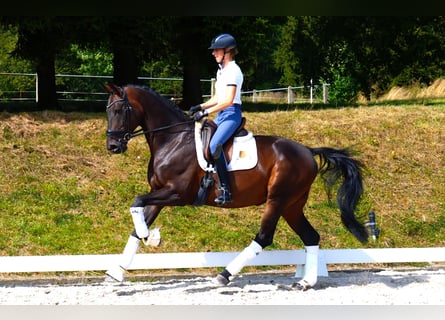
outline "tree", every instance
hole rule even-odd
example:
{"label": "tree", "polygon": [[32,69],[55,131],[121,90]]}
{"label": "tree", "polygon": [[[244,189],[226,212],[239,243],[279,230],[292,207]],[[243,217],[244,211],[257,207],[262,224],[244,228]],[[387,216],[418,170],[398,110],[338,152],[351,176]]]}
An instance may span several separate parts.
{"label": "tree", "polygon": [[206,51],[204,43],[205,36],[204,31],[205,30],[203,17],[179,17],[175,25],[177,30],[182,30],[177,33],[176,44],[181,53],[181,62],[183,70],[183,81],[182,100],[180,104],[181,108],[186,109],[191,106],[198,104],[202,102],[202,94],[200,81],[202,73],[202,62],[204,58],[203,53],[207,52]]}
{"label": "tree", "polygon": [[359,89],[368,100],[373,95],[378,95],[392,85],[406,85],[414,82],[426,84],[443,75],[445,64],[443,57],[445,53],[445,17],[340,17],[315,17],[311,16],[263,17],[166,17],[162,16],[128,17],[96,17],[0,17],[0,24],[6,27],[12,26],[17,29],[18,38],[14,53],[18,57],[29,60],[38,75],[39,108],[59,108],[56,94],[55,69],[63,63],[65,70],[78,70],[79,59],[67,54],[73,47],[102,54],[113,59],[113,75],[115,84],[141,83],[137,78],[143,72],[154,72],[160,69],[164,76],[183,77],[181,108],[187,108],[202,101],[202,89],[200,78],[214,78],[216,69],[215,62],[208,49],[211,39],[219,33],[230,33],[236,38],[240,53],[236,58],[244,73],[243,90],[270,88],[277,85],[295,85],[306,84],[312,79],[316,82],[322,80],[330,82],[336,81],[344,86],[350,84],[349,93]]}
{"label": "tree", "polygon": [[34,64],[38,80],[37,94],[38,98],[37,104],[40,109],[59,109],[56,93],[55,70],[55,55],[68,45],[67,38],[61,36],[65,31],[68,26],[64,19],[53,17],[28,17],[25,20],[20,17],[3,17],[2,23],[16,25],[18,29],[18,40],[13,54],[23,58],[28,59]]}
{"label": "tree", "polygon": [[[0,71],[8,73],[28,73],[31,67],[29,62],[23,59],[16,57],[10,55],[14,51],[17,40],[17,28],[12,26],[4,26],[0,25]],[[4,97],[8,96],[7,91],[17,91],[17,88],[27,88],[35,86],[35,80],[30,77],[0,77],[0,94]]]}
{"label": "tree", "polygon": [[280,28],[279,44],[273,54],[274,67],[282,73],[279,83],[286,86],[293,86],[299,84],[308,84],[312,78],[318,80],[321,76],[324,52],[321,50],[324,45],[322,36],[324,31],[323,17],[297,17],[289,16],[284,24]]}

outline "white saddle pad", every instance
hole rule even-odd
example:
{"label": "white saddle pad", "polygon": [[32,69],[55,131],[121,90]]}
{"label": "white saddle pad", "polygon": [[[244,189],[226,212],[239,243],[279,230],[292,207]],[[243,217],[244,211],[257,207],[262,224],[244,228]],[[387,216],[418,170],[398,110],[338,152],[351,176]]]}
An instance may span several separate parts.
{"label": "white saddle pad", "polygon": [[[249,130],[247,136],[236,137],[234,138],[232,150],[232,155],[230,163],[228,163],[227,167],[228,171],[245,170],[251,169],[256,166],[258,159],[256,141],[252,133]],[[202,124],[199,122],[195,122],[195,143],[198,162],[201,168],[206,171],[215,171],[211,164],[209,165],[205,159],[203,153],[203,144],[201,136],[201,132]]]}

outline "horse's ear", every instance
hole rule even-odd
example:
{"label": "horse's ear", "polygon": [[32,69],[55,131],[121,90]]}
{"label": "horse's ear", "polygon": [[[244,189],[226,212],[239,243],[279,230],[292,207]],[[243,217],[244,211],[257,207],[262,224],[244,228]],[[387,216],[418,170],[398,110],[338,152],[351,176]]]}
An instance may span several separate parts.
{"label": "horse's ear", "polygon": [[122,96],[122,89],[114,84],[112,83],[108,83],[104,85],[105,90],[109,93],[111,94],[115,94],[121,96]]}

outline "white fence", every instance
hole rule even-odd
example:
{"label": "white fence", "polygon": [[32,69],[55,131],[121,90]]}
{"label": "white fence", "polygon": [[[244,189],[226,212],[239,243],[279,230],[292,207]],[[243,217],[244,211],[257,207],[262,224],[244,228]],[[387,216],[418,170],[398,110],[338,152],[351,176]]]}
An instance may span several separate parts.
{"label": "white fence", "polygon": [[258,102],[271,102],[292,104],[300,102],[313,104],[314,103],[322,103],[326,104],[329,102],[328,95],[328,88],[329,84],[325,84],[320,85],[300,86],[290,86],[282,88],[279,88],[260,90],[245,91],[241,93],[244,99],[251,95],[251,101],[255,103]]}
{"label": "white fence", "polygon": [[[59,101],[105,101],[109,95],[103,90],[103,85],[114,77],[111,76],[77,75],[67,74],[56,74],[56,91]],[[38,78],[36,73],[0,73],[1,80],[7,78],[8,81],[1,82],[0,93],[0,101],[38,101]],[[152,87],[161,94],[169,98],[175,98],[181,95],[182,88],[182,78],[170,78],[148,77],[140,76],[138,80]],[[212,85],[212,79],[201,79],[203,90],[210,93],[210,88]],[[163,92],[163,87],[169,87],[168,92]],[[166,82],[170,82],[169,86],[165,86]]]}
{"label": "white fence", "polygon": [[[320,261],[324,264],[319,268],[324,270],[327,264],[358,264],[389,263],[423,263],[445,262],[445,247],[432,247],[428,248],[394,248],[372,249],[320,249]],[[106,270],[115,265],[119,257],[117,253],[107,255],[67,255],[45,256],[8,256],[0,257],[0,273],[52,272],[61,271],[89,271]],[[160,269],[203,268],[212,267],[223,267],[233,260],[239,252],[200,252],[196,253],[170,253],[136,254],[129,270]],[[300,266],[305,264],[305,250],[265,250],[248,263],[248,266],[294,265]]]}
{"label": "white fence", "polygon": [[[286,104],[302,103],[328,103],[328,84],[316,85],[312,85],[312,79],[310,86],[291,86],[283,88],[277,88],[258,90],[243,91],[241,94],[244,101],[257,102],[288,103]],[[56,91],[59,101],[105,101],[108,95],[103,89],[103,84],[114,77],[111,76],[78,75],[64,74],[56,74]],[[38,78],[36,73],[0,73],[0,79],[8,78],[8,81],[2,82],[2,87],[0,87],[0,101],[38,101]],[[180,101],[182,92],[182,78],[168,78],[146,77],[141,76],[137,78],[151,87],[161,94],[169,98]],[[214,94],[214,88],[215,78],[210,79],[201,79],[202,92],[204,92],[203,97],[207,98]],[[96,88],[94,91],[90,88]],[[171,82],[167,85],[164,83]]]}

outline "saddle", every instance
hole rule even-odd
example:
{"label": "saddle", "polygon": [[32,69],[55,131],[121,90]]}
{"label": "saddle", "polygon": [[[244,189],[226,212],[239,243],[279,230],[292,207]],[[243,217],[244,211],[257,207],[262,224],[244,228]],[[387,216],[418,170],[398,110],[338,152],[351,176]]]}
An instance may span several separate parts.
{"label": "saddle", "polygon": [[[210,141],[216,130],[217,126],[215,122],[211,119],[206,119],[203,124],[201,134],[203,146],[203,151],[204,157],[208,163],[215,164],[210,150]],[[233,138],[238,137],[245,136],[249,133],[245,128],[246,118],[242,117],[241,123],[238,127],[234,133],[229,139],[223,146],[223,150],[227,163],[229,163],[232,157]]]}
{"label": "saddle", "polygon": [[[203,205],[207,200],[209,192],[214,184],[214,169],[215,163],[210,151],[210,141],[217,128],[216,123],[210,119],[206,119],[202,122],[195,122],[195,140],[198,162],[205,174],[201,179],[200,187],[194,203],[195,206]],[[256,165],[257,159],[256,143],[252,133],[244,128],[247,119],[243,117],[240,125],[234,133],[223,146],[223,151],[225,155],[229,171],[234,170],[245,170],[250,169]]]}

